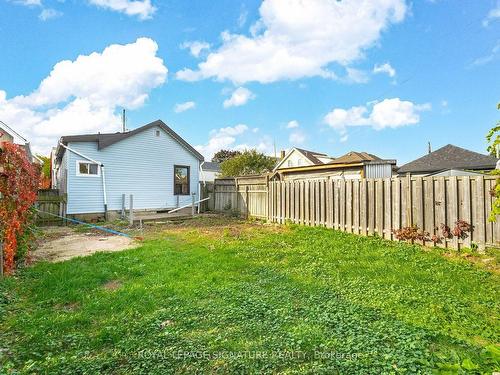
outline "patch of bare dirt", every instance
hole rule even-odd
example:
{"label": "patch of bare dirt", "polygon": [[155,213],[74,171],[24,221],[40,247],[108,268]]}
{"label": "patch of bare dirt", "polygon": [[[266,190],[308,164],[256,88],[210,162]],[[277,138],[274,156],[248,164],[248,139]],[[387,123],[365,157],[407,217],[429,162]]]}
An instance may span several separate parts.
{"label": "patch of bare dirt", "polygon": [[121,287],[122,283],[118,280],[111,280],[103,284],[103,288],[104,288],[107,290],[113,291],[116,290]]}
{"label": "patch of bare dirt", "polygon": [[54,306],[57,310],[59,310],[68,312],[72,312],[80,308],[80,304],[77,302],[71,302],[73,303],[58,304]]}
{"label": "patch of bare dirt", "polygon": [[132,239],[122,236],[103,234],[100,235],[94,231],[90,233],[76,233],[69,227],[60,227],[56,228],[49,228],[44,231],[48,234],[40,241],[39,247],[32,253],[32,260],[46,260],[52,262],[58,262],[67,260],[75,257],[90,255],[100,251],[107,252],[121,251],[126,249],[133,248],[136,244]]}

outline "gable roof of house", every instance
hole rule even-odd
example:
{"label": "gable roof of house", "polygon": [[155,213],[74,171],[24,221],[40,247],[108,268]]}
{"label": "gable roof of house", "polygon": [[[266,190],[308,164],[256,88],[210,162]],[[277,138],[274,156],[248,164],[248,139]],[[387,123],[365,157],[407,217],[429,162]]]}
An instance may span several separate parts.
{"label": "gable roof of house", "polygon": [[319,159],[320,157],[334,159],[330,157],[327,154],[313,151],[307,150],[300,148],[294,147],[288,151],[283,159],[279,160],[273,170],[277,170],[283,163],[292,153],[294,150],[300,153],[301,154],[314,165],[321,165],[326,164],[321,160]]}
{"label": "gable roof of house", "polygon": [[497,158],[491,156],[478,153],[449,144],[448,145],[406,164],[399,168],[398,173],[433,172],[448,169],[470,169],[475,170],[490,169],[494,169],[498,160]]}
{"label": "gable roof of house", "polygon": [[26,143],[29,141],[22,136],[16,131],[8,125],[4,123],[4,122],[0,120],[0,130],[2,130],[6,132],[8,134],[15,139],[20,139]]}
{"label": "gable roof of house", "polygon": [[220,170],[220,163],[214,162],[205,162],[201,165],[201,169],[204,171],[210,171],[219,172]]}
{"label": "gable roof of house", "polygon": [[[204,157],[193,147],[162,121],[161,120],[157,120],[138,128],[127,132],[89,134],[66,136],[61,137],[60,142],[66,145],[71,142],[97,142],[99,151],[113,144],[135,135],[141,132],[157,126],[161,128],[175,140],[183,146],[197,158],[198,160],[203,161]],[[64,150],[59,149],[57,156],[61,157],[64,152]]]}
{"label": "gable roof of house", "polygon": [[311,162],[316,165],[325,164],[317,157],[329,157],[327,154],[303,149],[295,147],[295,149],[305,156]]}
{"label": "gable roof of house", "polygon": [[343,164],[360,163],[374,161],[382,160],[382,159],[372,154],[370,154],[366,152],[361,152],[351,151],[343,155],[329,163],[327,164]]}

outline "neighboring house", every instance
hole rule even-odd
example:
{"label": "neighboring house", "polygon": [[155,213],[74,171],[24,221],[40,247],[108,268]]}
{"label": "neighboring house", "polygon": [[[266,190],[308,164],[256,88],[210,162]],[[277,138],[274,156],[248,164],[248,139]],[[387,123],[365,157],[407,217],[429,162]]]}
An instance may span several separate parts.
{"label": "neighboring house", "polygon": [[294,147],[292,149],[285,153],[285,151],[281,151],[281,159],[278,163],[274,169],[274,171],[281,170],[288,168],[309,166],[320,165],[330,162],[335,159],[323,153],[316,152]]}
{"label": "neighboring house", "polygon": [[216,162],[203,162],[201,165],[200,177],[200,181],[203,182],[214,182],[215,178],[217,178],[220,174],[221,169],[220,168],[220,164]]}
{"label": "neighboring house", "polygon": [[338,158],[334,158],[322,153],[305,150],[297,148],[294,148],[284,155],[273,171],[272,179],[284,180],[288,180],[310,178],[324,178],[322,177],[353,179],[368,178],[387,178],[392,176],[396,165],[396,160],[386,160],[365,152],[358,152],[352,151]]}
{"label": "neighboring house", "polygon": [[497,158],[475,152],[449,144],[448,145],[406,164],[399,168],[398,173],[403,176],[408,173],[419,176],[438,175],[443,176],[448,175],[470,175],[474,173],[490,171],[496,168]]}
{"label": "neighboring house", "polygon": [[0,142],[7,142],[16,144],[21,146],[25,149],[29,159],[33,163],[43,163],[42,161],[32,154],[30,144],[27,140],[23,137],[11,127],[4,123],[5,122],[0,121]]}
{"label": "neighboring house", "polygon": [[129,195],[133,195],[133,208],[139,210],[164,211],[192,203],[192,194],[199,200],[199,169],[204,157],[162,121],[158,120],[134,130],[122,133],[63,136],[60,140],[56,153],[55,173],[58,187],[62,193],[67,193],[67,214],[88,219],[106,216],[113,219],[122,208],[122,194],[126,194],[126,204],[128,208]]}

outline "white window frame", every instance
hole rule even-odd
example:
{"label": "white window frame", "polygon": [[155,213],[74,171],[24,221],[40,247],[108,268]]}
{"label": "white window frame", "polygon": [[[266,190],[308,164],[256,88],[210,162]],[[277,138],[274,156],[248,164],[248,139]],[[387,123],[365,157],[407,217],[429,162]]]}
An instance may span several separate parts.
{"label": "white window frame", "polygon": [[287,162],[287,167],[293,167],[293,160],[289,159]]}
{"label": "white window frame", "polygon": [[[100,177],[101,173],[101,166],[98,164],[88,160],[76,160],[76,176],[85,177]],[[87,164],[97,164],[98,168],[97,170],[97,174],[86,174],[80,173],[79,165],[82,163]]]}

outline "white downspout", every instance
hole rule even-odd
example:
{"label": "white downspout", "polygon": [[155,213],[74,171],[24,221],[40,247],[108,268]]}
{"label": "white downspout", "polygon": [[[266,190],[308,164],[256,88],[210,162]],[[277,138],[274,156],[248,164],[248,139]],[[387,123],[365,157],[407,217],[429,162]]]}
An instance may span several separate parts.
{"label": "white downspout", "polygon": [[[205,162],[206,161],[201,161],[203,162],[199,163],[199,170],[201,177],[202,177],[204,186],[206,185],[203,171],[202,167]],[[201,197],[201,186],[198,180],[198,198],[200,201]],[[198,213],[200,213],[200,207],[201,209],[200,202],[198,204]]]}
{"label": "white downspout", "polygon": [[107,199],[106,188],[105,171],[104,164],[89,157],[65,145],[61,142],[60,141],[59,145],[71,152],[92,162],[100,166],[101,168],[102,183],[103,189],[103,193],[104,209],[105,217],[107,220]]}

